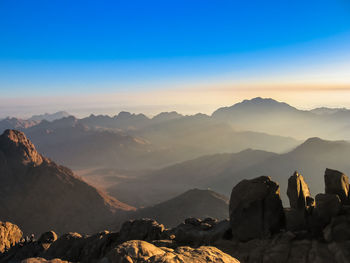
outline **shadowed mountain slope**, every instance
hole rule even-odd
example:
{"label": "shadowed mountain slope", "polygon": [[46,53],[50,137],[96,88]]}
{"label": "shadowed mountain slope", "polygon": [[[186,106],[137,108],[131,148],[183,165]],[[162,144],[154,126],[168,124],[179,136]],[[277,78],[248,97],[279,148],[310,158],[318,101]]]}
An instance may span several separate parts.
{"label": "shadowed mountain slope", "polygon": [[32,143],[26,137],[23,133],[15,130],[6,130],[0,137],[0,220],[13,222],[19,225],[25,233],[33,232],[40,233],[52,229],[60,233],[79,230],[85,233],[101,230],[114,221],[125,212],[133,208],[103,193],[86,183],[80,178],[74,175],[70,169],[59,165],[39,154]]}
{"label": "shadowed mountain slope", "polygon": [[135,219],[142,218],[150,218],[162,222],[165,226],[170,227],[176,226],[182,222],[187,218],[192,217],[204,219],[208,217],[215,218],[220,220],[228,218],[228,205],[229,201],[228,198],[213,191],[209,190],[192,189],[176,197],[169,200],[150,207],[137,210],[131,217]]}
{"label": "shadowed mountain slope", "polygon": [[158,202],[163,199],[170,198],[192,188],[209,188],[217,192],[225,195],[229,195],[231,190],[231,186],[238,183],[240,180],[252,178],[263,175],[270,176],[275,180],[281,182],[281,196],[284,202],[286,201],[287,179],[296,170],[301,173],[308,182],[312,194],[321,192],[324,187],[324,182],[320,179],[326,168],[336,168],[346,173],[350,173],[350,164],[349,160],[350,152],[350,143],[345,141],[328,141],[317,138],[310,138],[293,150],[284,154],[277,154],[261,151],[248,150],[235,154],[218,154],[206,156],[174,165],[152,172],[145,176],[136,180],[129,180],[113,187],[109,192],[113,195],[118,194],[123,202],[128,202],[133,195],[135,201],[134,205],[147,205]]}

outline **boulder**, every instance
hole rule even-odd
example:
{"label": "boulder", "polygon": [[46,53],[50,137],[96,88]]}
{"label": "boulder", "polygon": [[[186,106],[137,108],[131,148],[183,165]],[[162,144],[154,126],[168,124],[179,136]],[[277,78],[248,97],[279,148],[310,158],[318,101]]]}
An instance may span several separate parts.
{"label": "boulder", "polygon": [[0,220],[0,253],[3,253],[19,242],[21,239],[23,234],[19,227],[18,226],[8,222],[1,222]]}
{"label": "boulder", "polygon": [[214,220],[208,221],[210,220],[199,220],[198,223],[194,224],[189,220],[185,220],[185,223],[181,224],[169,231],[170,236],[172,233],[175,237],[175,241],[179,244],[183,245],[196,246],[212,244],[214,242],[225,237],[230,230],[230,224],[228,220],[224,220],[217,222]]}
{"label": "boulder", "polygon": [[[310,193],[309,188],[305,181],[304,180],[303,176],[297,172],[295,172],[288,180],[287,196],[288,196],[290,204],[290,208],[303,211],[310,205]],[[312,201],[311,204],[312,206]]]}
{"label": "boulder", "polygon": [[341,201],[338,195],[334,194],[317,194],[315,198],[316,200],[316,206],[313,212],[313,215],[316,216],[316,220],[317,220],[319,224],[324,225],[328,224],[330,221],[332,217],[336,216],[340,213],[341,209]]}
{"label": "boulder", "polygon": [[305,212],[296,209],[290,208],[285,208],[284,210],[285,214],[286,228],[287,231],[293,231],[291,232],[306,230],[307,228],[307,220]]}
{"label": "boulder", "polygon": [[120,236],[119,239],[121,243],[125,241],[132,240],[142,240],[149,241],[162,239],[162,233],[164,232],[165,228],[163,224],[159,224],[157,221],[149,219],[140,219],[136,220],[130,220],[125,222],[122,226],[119,233]]}
{"label": "boulder", "polygon": [[175,249],[165,248],[159,248],[147,242],[138,240],[131,240],[133,241],[128,241],[120,245],[111,251],[107,256],[105,262],[116,262],[135,263],[139,262],[158,263],[176,263],[180,262],[195,263],[217,262],[226,263],[238,263],[240,262],[227,254],[214,247],[210,247],[202,246],[198,248],[184,247],[179,247]]}
{"label": "boulder", "polygon": [[245,241],[256,238],[263,238],[278,232],[285,227],[285,218],[281,200],[280,197],[280,190],[279,185],[266,176],[262,176],[257,178],[249,180],[243,180],[234,187],[231,194],[229,210],[232,233],[233,237],[239,239],[237,240]]}
{"label": "boulder", "polygon": [[329,169],[327,168],[325,172],[324,178],[325,182],[325,193],[330,194],[334,194],[338,195],[342,203],[345,204],[350,203],[348,202],[349,186],[349,178],[344,174],[343,173],[336,170]]}

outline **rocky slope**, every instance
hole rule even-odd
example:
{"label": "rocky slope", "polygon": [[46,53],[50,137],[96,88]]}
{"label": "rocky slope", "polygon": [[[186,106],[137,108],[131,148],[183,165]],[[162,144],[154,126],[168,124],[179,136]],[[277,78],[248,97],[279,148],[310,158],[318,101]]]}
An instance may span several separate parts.
{"label": "rocky slope", "polygon": [[26,233],[40,233],[48,229],[52,229],[60,233],[68,232],[73,230],[85,233],[96,231],[116,220],[117,215],[121,216],[126,211],[134,209],[115,199],[104,194],[74,175],[70,169],[59,165],[39,154],[32,143],[26,137],[23,133],[15,130],[6,130],[0,137],[0,220],[14,222]]}

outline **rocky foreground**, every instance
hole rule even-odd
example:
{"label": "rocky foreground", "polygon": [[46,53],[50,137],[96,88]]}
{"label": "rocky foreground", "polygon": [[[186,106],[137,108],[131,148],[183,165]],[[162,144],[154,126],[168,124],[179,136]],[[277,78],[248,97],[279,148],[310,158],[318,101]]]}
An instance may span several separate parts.
{"label": "rocky foreground", "polygon": [[38,240],[31,238],[23,238],[21,230],[11,223],[0,223],[0,262],[107,262],[199,262],[254,262],[343,263],[350,262],[350,213],[349,180],[346,175],[338,171],[327,169],[324,176],[325,182],[325,193],[319,194],[312,198],[308,187],[302,176],[296,172],[288,181],[288,194],[291,208],[283,208],[280,197],[279,186],[268,177],[263,176],[250,180],[243,180],[233,188],[230,201],[230,220],[218,221],[212,218],[201,219],[189,218],[176,227],[168,229],[150,218],[124,222],[119,232],[102,232],[92,235],[83,236],[78,233],[68,233],[59,237],[52,231],[42,234]]}

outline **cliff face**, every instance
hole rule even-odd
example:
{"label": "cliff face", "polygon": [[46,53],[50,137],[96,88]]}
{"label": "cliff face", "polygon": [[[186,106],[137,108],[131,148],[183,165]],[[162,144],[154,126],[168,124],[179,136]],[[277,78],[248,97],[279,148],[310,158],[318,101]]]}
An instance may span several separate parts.
{"label": "cliff face", "polygon": [[133,208],[117,200],[102,193],[73,174],[71,170],[55,163],[39,154],[33,145],[22,132],[7,129],[0,137],[0,208],[0,219],[18,224],[25,233],[41,233],[51,228],[60,233],[76,230],[86,233],[100,230],[100,228],[113,222],[116,217],[124,212]]}

